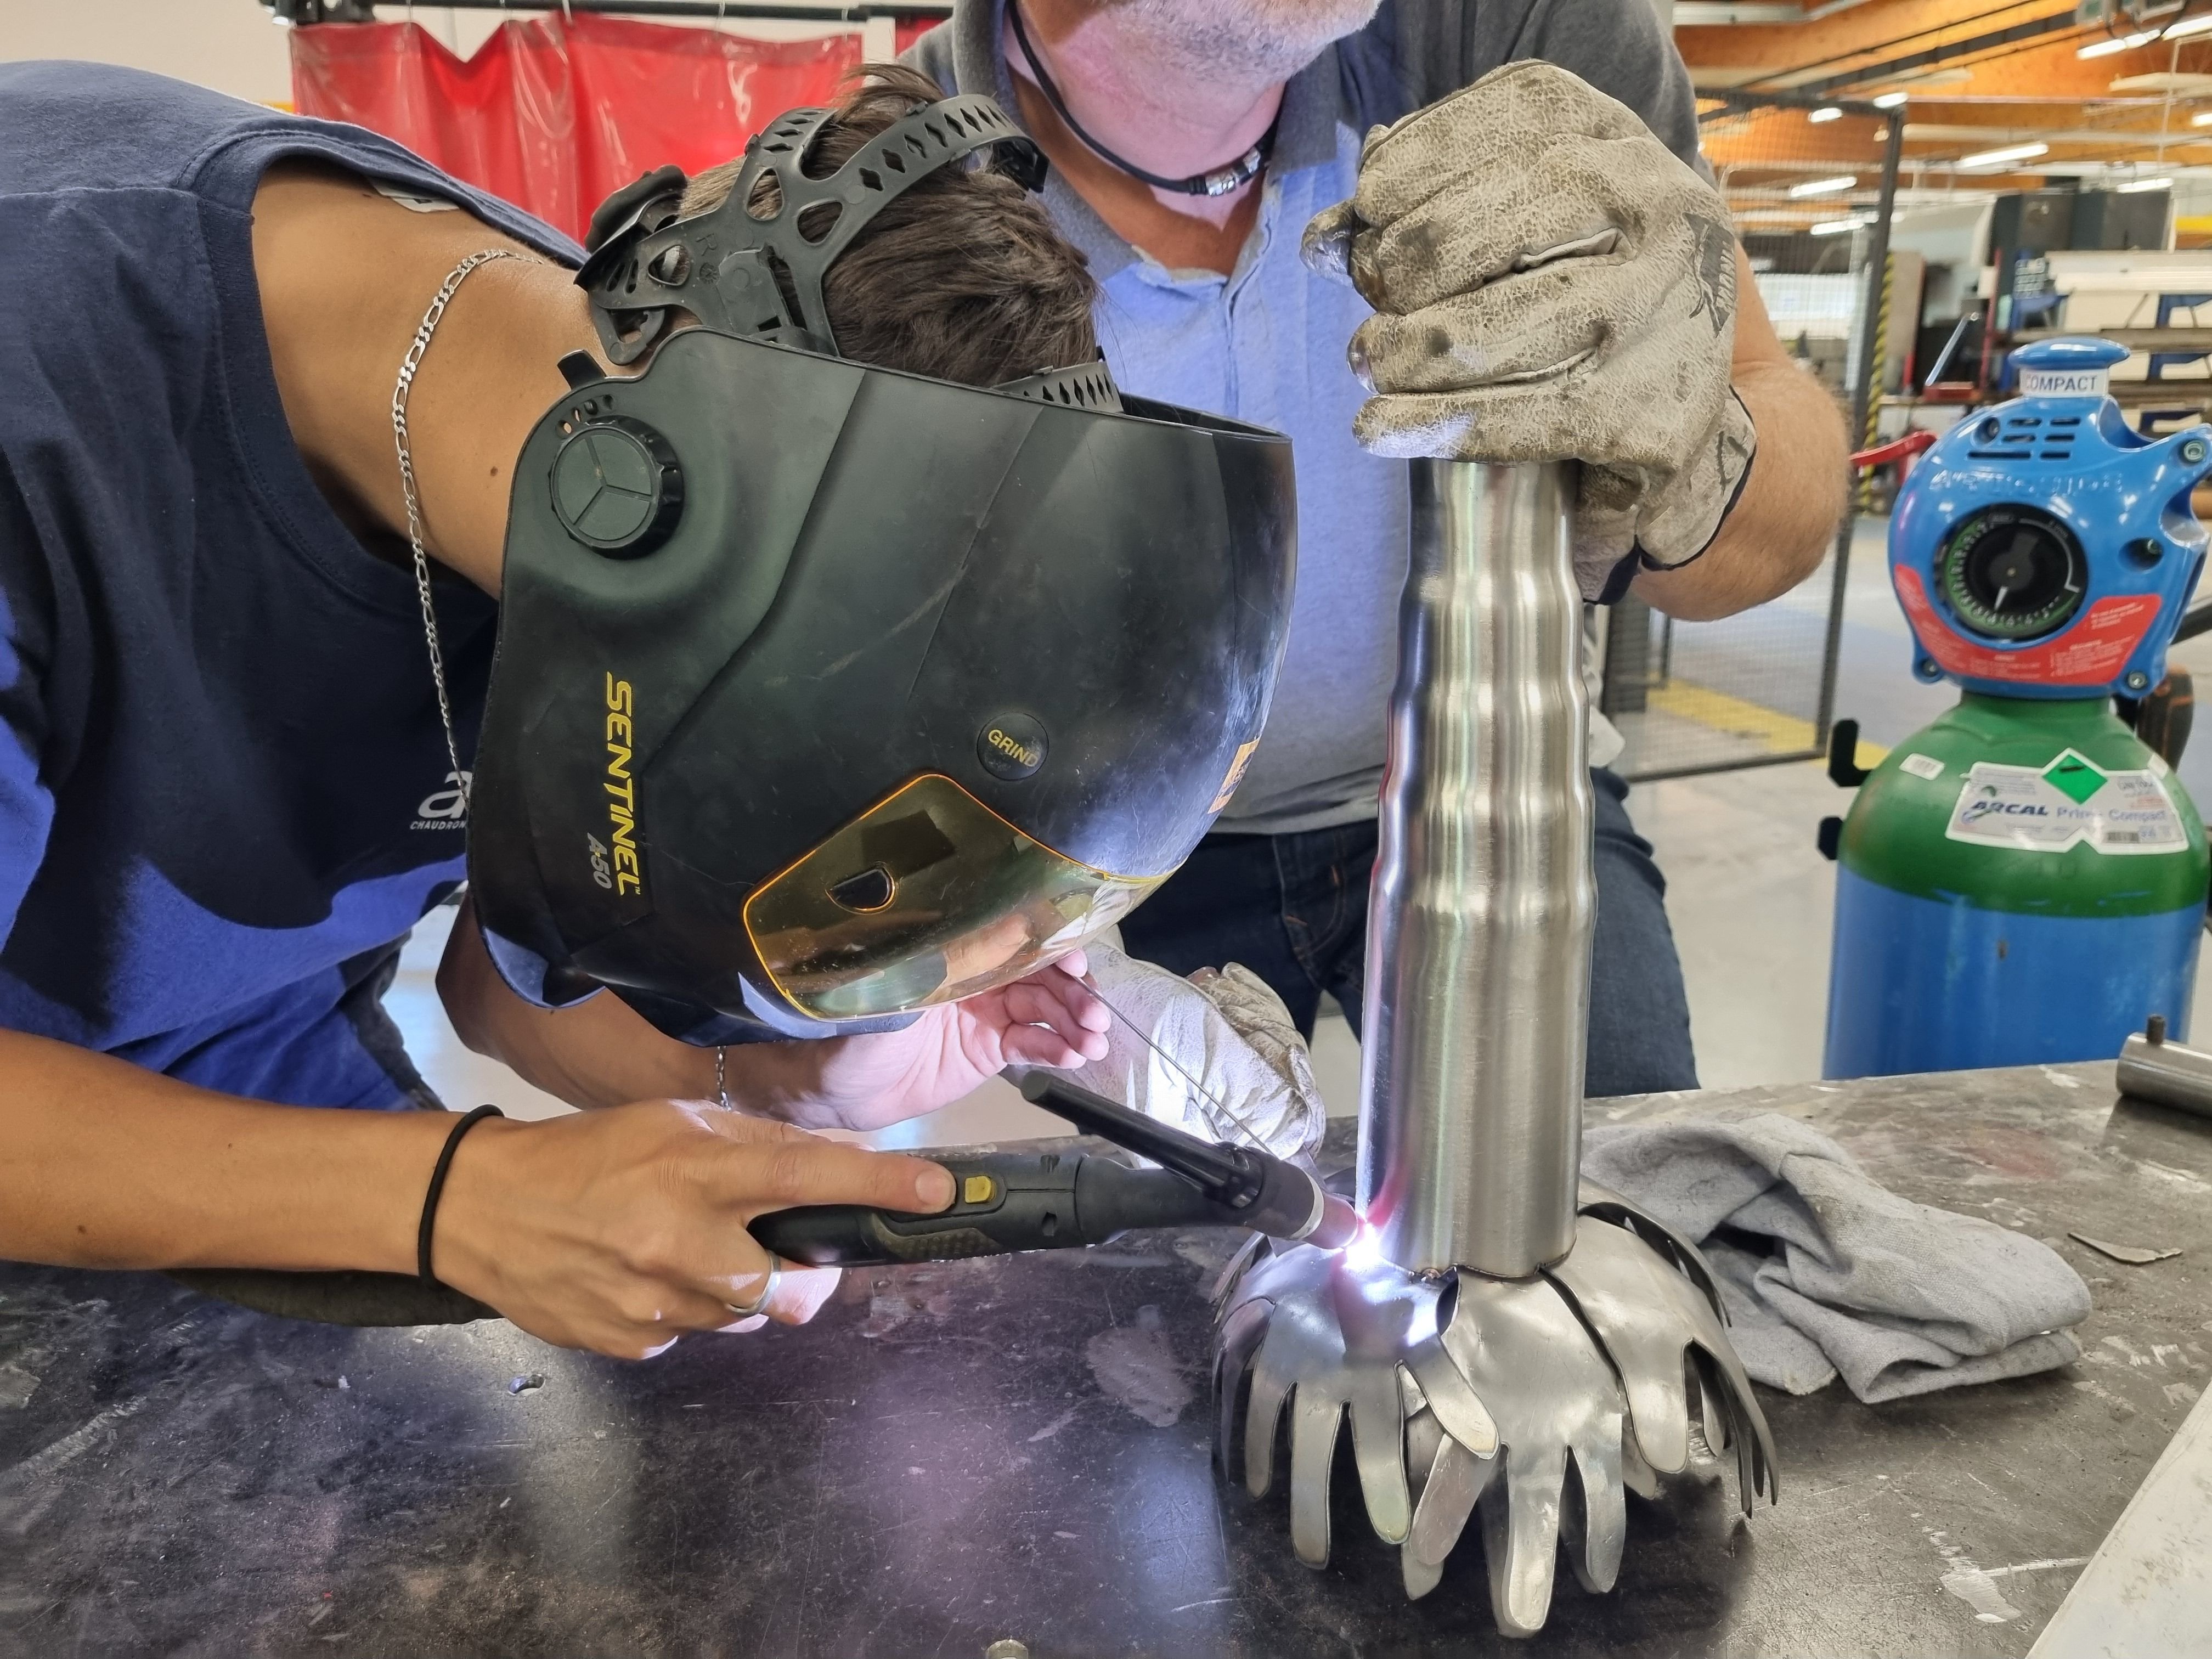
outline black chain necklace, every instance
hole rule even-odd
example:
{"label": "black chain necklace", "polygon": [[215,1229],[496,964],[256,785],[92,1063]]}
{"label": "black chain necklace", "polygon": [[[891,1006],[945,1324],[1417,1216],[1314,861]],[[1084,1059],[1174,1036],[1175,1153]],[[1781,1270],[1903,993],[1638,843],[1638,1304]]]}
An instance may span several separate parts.
{"label": "black chain necklace", "polygon": [[1264,168],[1274,146],[1281,112],[1255,145],[1228,167],[1178,179],[1155,174],[1124,159],[1089,134],[1073,117],[1060,91],[1031,46],[1022,19],[1018,0],[1009,0],[1007,13],[1016,40],[1041,92],[1060,121],[1091,150],[1116,168],[1157,189],[1195,196],[1220,197],[1232,193],[1256,178]]}

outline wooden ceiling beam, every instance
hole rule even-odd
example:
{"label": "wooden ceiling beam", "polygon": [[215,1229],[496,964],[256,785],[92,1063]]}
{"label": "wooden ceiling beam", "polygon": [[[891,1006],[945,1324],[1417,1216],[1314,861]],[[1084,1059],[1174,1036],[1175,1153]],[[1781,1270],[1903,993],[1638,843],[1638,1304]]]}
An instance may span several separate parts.
{"label": "wooden ceiling beam", "polygon": [[1772,26],[1748,25],[1677,28],[1675,41],[1695,75],[1698,69],[1748,70],[1769,76],[1794,70],[1827,72],[1936,46],[2071,7],[2055,7],[2050,0],[2019,0],[2010,4],[1988,0],[1870,0],[1869,3],[1816,22]]}
{"label": "wooden ceiling beam", "polygon": [[[1907,92],[1911,111],[1942,107],[1947,101],[1987,97],[2039,100],[2086,108],[2106,103],[2155,111],[2164,106],[2157,93],[2112,88],[2112,82],[2177,69],[2186,76],[2212,72],[2212,34],[2103,58],[2079,58],[2072,37],[2004,49],[1958,62],[1951,69],[1967,76],[1917,92],[1911,79],[1891,82],[1891,89]],[[2173,99],[2176,108],[2200,108],[2212,100],[2206,93],[2183,93]],[[1944,118],[1975,122],[1972,103],[1944,110]],[[1882,82],[1869,82],[1850,92],[1854,97],[1869,97],[1886,88]]]}

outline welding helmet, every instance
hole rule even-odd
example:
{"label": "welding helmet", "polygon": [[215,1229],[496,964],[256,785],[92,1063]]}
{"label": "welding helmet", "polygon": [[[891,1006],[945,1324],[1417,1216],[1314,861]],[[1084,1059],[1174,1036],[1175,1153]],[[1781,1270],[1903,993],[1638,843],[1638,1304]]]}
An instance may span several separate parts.
{"label": "welding helmet", "polygon": [[[757,137],[723,206],[681,217],[682,174],[664,168],[607,204],[581,272],[606,358],[643,372],[616,375],[583,352],[562,362],[571,388],[524,444],[514,482],[498,641],[471,802],[470,883],[493,957],[518,992],[556,1006],[608,987],[669,1035],[706,1043],[883,1028],[1030,973],[1119,919],[1181,863],[1229,799],[1260,736],[1287,625],[1295,550],[1290,443],[1272,432],[1118,394],[1103,362],[1066,365],[987,390],[842,359],[822,302],[822,273],[878,208],[935,167],[994,164],[1036,189],[1044,160],[989,100],[963,95],[918,109],[820,179],[801,164],[831,111],[793,111]],[[758,178],[774,173],[782,206],[765,222],[746,211]],[[810,238],[800,216],[831,203],[836,222]]]}

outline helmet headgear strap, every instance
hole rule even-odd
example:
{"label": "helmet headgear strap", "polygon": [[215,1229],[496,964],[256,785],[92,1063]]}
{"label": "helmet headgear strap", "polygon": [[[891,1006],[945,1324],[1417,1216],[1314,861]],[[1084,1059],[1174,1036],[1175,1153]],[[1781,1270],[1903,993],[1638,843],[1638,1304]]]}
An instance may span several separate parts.
{"label": "helmet headgear strap", "polygon": [[[818,179],[805,175],[804,160],[837,109],[811,108],[790,111],[748,143],[743,168],[724,203],[707,212],[679,218],[684,179],[667,167],[617,194],[595,218],[595,248],[576,278],[591,295],[594,321],[609,357],[618,365],[635,362],[665,332],[672,311],[686,310],[710,328],[839,356],[822,295],[826,270],[879,211],[925,176],[979,151],[996,149],[992,164],[1029,191],[1041,188],[1047,166],[1043,155],[991,98],[969,94],[918,108],[871,140],[835,172]],[[757,216],[750,204],[763,178],[773,176],[781,198],[774,211]]]}

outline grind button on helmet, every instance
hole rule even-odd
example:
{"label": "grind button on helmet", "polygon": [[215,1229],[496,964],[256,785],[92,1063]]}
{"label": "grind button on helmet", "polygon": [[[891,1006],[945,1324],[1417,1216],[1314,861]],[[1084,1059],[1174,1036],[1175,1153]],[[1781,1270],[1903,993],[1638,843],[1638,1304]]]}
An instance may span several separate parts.
{"label": "grind button on helmet", "polygon": [[[1118,394],[1103,363],[1076,364],[986,391],[840,358],[820,301],[820,275],[880,205],[929,169],[988,153],[1034,189],[1042,159],[988,100],[957,97],[907,116],[826,179],[808,180],[796,164],[829,112],[794,111],[763,132],[724,206],[680,218],[681,175],[655,174],[601,210],[602,239],[582,271],[607,356],[644,372],[617,379],[580,354],[563,363],[572,390],[527,439],[515,471],[496,661],[471,799],[471,884],[495,961],[525,995],[560,1003],[607,986],[669,1033],[701,1043],[876,1028],[1021,976],[1115,922],[1178,866],[1227,800],[1260,735],[1287,624],[1295,544],[1290,445],[1277,434]],[[769,167],[784,191],[782,211],[763,223],[741,208]],[[809,244],[793,228],[807,205],[842,203],[832,235]]]}

